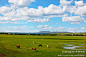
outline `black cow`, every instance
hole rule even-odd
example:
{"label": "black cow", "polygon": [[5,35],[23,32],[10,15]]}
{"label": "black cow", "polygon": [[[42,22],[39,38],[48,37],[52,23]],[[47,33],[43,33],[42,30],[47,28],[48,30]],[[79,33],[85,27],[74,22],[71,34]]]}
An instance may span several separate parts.
{"label": "black cow", "polygon": [[38,47],[42,46],[41,47],[43,46],[41,45],[40,43]]}

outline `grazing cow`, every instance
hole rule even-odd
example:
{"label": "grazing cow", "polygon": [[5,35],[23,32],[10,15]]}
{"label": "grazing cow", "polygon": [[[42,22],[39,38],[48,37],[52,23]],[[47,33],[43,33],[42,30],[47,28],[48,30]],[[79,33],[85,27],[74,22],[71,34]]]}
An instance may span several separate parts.
{"label": "grazing cow", "polygon": [[47,46],[49,48],[50,48],[48,44]]}
{"label": "grazing cow", "polygon": [[41,45],[40,43],[38,47],[42,46],[41,47],[43,46]]}
{"label": "grazing cow", "polygon": [[27,50],[27,47],[24,48]]}
{"label": "grazing cow", "polygon": [[17,48],[20,48],[20,45],[16,45]]}
{"label": "grazing cow", "polygon": [[35,48],[30,48],[34,51],[37,49]]}

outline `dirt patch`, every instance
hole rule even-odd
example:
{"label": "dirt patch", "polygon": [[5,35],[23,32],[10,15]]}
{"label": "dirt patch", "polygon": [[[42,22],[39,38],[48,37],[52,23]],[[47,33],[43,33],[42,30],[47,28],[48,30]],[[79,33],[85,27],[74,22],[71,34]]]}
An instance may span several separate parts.
{"label": "dirt patch", "polygon": [[0,57],[5,56],[7,55],[1,54],[0,53]]}
{"label": "dirt patch", "polygon": [[5,41],[0,41],[3,42]]}

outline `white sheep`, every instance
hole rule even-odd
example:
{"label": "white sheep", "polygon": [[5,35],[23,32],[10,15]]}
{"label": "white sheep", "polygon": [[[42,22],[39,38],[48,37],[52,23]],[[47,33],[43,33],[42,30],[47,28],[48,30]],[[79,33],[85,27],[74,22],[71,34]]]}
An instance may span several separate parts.
{"label": "white sheep", "polygon": [[49,48],[49,45],[46,46]]}

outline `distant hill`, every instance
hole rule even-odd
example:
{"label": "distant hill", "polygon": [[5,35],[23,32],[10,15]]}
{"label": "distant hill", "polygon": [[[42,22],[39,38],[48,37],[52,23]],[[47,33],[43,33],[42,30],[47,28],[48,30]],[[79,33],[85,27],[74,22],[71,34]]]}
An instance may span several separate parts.
{"label": "distant hill", "polygon": [[68,32],[57,32],[45,31],[40,31],[38,32],[29,33],[21,32],[0,32],[0,34],[46,34],[57,33],[70,33]]}

